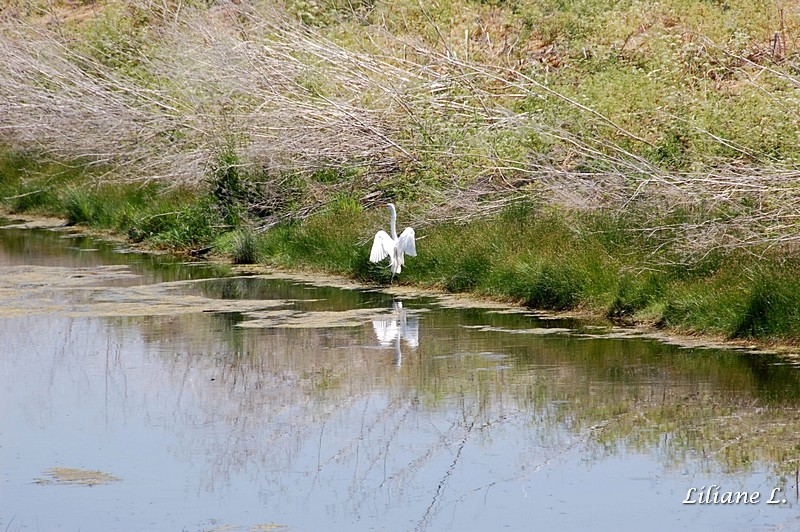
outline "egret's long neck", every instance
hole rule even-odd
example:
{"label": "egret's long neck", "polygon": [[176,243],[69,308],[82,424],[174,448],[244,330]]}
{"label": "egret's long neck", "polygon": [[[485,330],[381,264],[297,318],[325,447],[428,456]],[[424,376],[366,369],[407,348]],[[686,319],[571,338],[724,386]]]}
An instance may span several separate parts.
{"label": "egret's long neck", "polygon": [[397,240],[396,223],[396,211],[394,205],[390,204],[388,206],[390,210],[390,226],[391,236],[393,240]]}

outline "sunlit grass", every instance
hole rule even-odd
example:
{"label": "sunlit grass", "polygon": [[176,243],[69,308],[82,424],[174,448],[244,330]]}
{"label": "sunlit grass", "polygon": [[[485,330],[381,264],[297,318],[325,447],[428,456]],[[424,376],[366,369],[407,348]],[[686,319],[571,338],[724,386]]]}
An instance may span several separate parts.
{"label": "sunlit grass", "polygon": [[[454,292],[469,292],[514,301],[536,308],[558,310],[579,309],[614,319],[644,321],[658,325],[737,338],[745,337],[790,341],[800,333],[800,284],[793,265],[766,266],[753,256],[730,256],[690,266],[668,265],[645,267],[643,260],[652,251],[628,236],[624,222],[616,229],[608,218],[585,216],[567,219],[525,211],[513,210],[497,217],[461,225],[448,224],[418,229],[418,257],[408,257],[403,272],[392,281],[396,283],[411,283]],[[382,227],[382,217],[375,212],[359,217],[333,211],[315,217],[301,225],[285,225],[263,236],[267,260],[280,265],[311,267],[355,277],[369,282],[388,283],[391,277],[385,264],[373,265],[368,260],[371,233]]]}

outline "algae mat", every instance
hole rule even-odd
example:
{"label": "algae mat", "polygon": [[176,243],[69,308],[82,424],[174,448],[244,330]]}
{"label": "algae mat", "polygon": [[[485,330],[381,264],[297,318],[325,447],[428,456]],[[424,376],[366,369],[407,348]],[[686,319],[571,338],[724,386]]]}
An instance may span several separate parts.
{"label": "algae mat", "polygon": [[58,467],[48,469],[44,473],[48,478],[34,480],[40,484],[59,484],[68,485],[91,486],[106,484],[121,480],[114,476],[100,471],[86,470],[74,468]]}
{"label": "algae mat", "polygon": [[126,265],[79,268],[44,266],[22,266],[0,267],[0,319],[41,314],[58,314],[70,317],[118,317],[169,316],[181,314],[213,312],[239,312],[247,319],[238,326],[249,328],[289,328],[356,327],[373,320],[392,318],[393,312],[388,309],[351,309],[339,311],[317,311],[299,310],[294,306],[300,301],[307,303],[315,299],[223,299],[202,295],[201,284],[234,281],[236,277],[177,281],[148,284],[135,284],[139,277]]}
{"label": "algae mat", "polygon": [[258,310],[291,304],[282,300],[248,300],[216,299],[193,294],[185,287],[208,280],[182,281],[126,286],[108,286],[124,282],[128,284],[139,277],[126,266],[99,266],[88,268],[76,268],[41,266],[15,266],[0,268],[0,317],[6,318],[35,314],[59,314],[75,317],[148,316],[203,312],[221,312]]}

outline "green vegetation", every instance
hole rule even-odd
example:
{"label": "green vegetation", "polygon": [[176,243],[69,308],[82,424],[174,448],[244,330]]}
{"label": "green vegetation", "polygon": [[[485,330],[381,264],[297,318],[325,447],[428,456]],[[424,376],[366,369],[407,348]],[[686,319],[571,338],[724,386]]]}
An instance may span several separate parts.
{"label": "green vegetation", "polygon": [[[457,292],[465,291],[518,302],[537,308],[560,310],[583,310],[617,320],[647,322],[688,332],[701,332],[737,338],[757,338],[765,340],[793,341],[800,326],[800,264],[780,261],[778,257],[756,257],[739,253],[720,257],[710,257],[690,267],[682,264],[664,265],[658,268],[642,267],[656,250],[628,236],[626,227],[597,215],[573,219],[570,227],[558,216],[531,209],[509,209],[498,216],[461,225],[441,224],[420,230],[419,257],[409,259],[400,281]],[[357,217],[333,211],[315,217],[307,223],[287,225],[262,236],[269,263],[288,268],[309,267],[351,276],[366,282],[388,283],[390,275],[386,265],[372,265],[367,259],[371,242],[364,237],[387,224],[382,212]]]}
{"label": "green vegetation", "polygon": [[260,253],[259,248],[259,241],[257,236],[250,227],[237,230],[227,233],[220,237],[216,242],[216,246],[219,251],[230,257],[231,261],[235,264],[254,264],[258,262]]}
{"label": "green vegetation", "polygon": [[0,121],[0,199],[9,212],[59,214],[71,222],[115,231],[145,245],[185,252],[214,250],[237,263],[263,262],[294,268],[315,268],[382,284],[391,280],[387,267],[367,262],[371,236],[388,221],[375,205],[390,198],[400,206],[400,222],[417,228],[420,254],[410,260],[397,281],[512,300],[540,308],[588,311],[624,321],[642,321],[686,331],[791,343],[800,338],[797,242],[800,187],[797,179],[800,82],[797,72],[800,14],[771,2],[676,0],[634,1],[466,0],[372,2],[287,0],[209,7],[207,2],[11,2],[0,24],[0,45],[9,59],[0,67],[0,101],[6,102]]}

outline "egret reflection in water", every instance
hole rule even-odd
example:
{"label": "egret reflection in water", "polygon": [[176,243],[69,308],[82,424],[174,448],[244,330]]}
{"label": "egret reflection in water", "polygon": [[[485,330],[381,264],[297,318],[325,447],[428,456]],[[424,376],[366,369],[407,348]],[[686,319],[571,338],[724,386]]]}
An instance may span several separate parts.
{"label": "egret reflection in water", "polygon": [[417,348],[419,344],[419,318],[415,315],[410,315],[403,307],[403,303],[399,299],[392,302],[392,314],[388,319],[382,320],[373,320],[372,324],[379,343],[383,347],[389,347],[394,345],[395,351],[395,366],[400,367],[402,363],[401,338],[407,346],[413,349]]}

